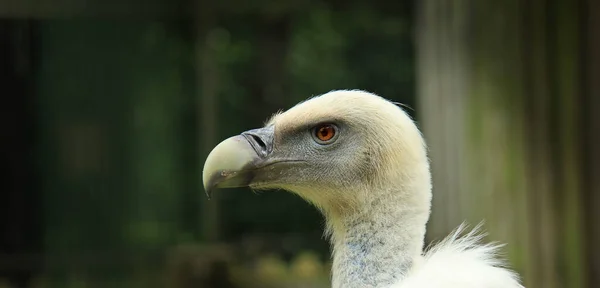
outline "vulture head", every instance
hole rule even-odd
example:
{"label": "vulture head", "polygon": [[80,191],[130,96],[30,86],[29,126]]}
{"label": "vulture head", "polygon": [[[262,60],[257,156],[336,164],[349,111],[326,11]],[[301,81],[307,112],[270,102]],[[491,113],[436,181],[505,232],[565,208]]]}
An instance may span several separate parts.
{"label": "vulture head", "polygon": [[361,91],[335,91],[305,101],[283,113],[274,115],[263,128],[247,131],[223,141],[211,152],[205,163],[203,175],[205,189],[209,193],[216,188],[248,186],[254,189],[281,189],[296,193],[318,207],[326,213],[347,214],[373,207],[372,203],[385,201],[393,191],[403,195],[394,195],[413,199],[427,214],[430,200],[430,177],[425,144],[418,129],[410,118],[401,108],[376,95]]}
{"label": "vulture head", "polygon": [[[423,252],[425,227],[429,217],[431,197],[431,177],[424,139],[412,119],[398,105],[371,93],[355,90],[344,90],[330,92],[303,102],[284,112],[274,115],[262,128],[246,131],[223,141],[215,147],[206,160],[203,172],[204,187],[209,197],[213,189],[248,186],[253,189],[281,189],[297,194],[320,209],[326,217],[326,229],[333,245],[333,258],[332,275],[333,287],[404,287],[505,287],[510,288],[521,287],[509,271],[494,266],[497,262],[492,261],[493,247],[473,245],[480,238],[472,235],[459,241],[448,240],[429,255]],[[434,286],[429,274],[442,283],[452,283],[447,277],[460,279],[456,286]],[[504,286],[486,286],[489,280],[503,281]],[[452,257],[458,257],[463,265],[456,266]],[[445,262],[447,267],[441,274],[440,264]],[[469,286],[464,283],[475,283],[477,286]]]}

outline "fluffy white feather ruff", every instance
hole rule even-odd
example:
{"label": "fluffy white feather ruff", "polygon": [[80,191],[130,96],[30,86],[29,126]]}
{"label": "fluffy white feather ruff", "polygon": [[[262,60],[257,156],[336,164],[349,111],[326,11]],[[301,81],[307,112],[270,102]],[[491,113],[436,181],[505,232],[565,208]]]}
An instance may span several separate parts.
{"label": "fluffy white feather ruff", "polygon": [[430,248],[408,273],[402,281],[390,288],[523,288],[519,281],[517,274],[504,267],[505,263],[498,256],[499,249],[504,245],[493,244],[480,244],[485,234],[481,233],[481,223],[464,236],[460,236],[468,227],[462,223],[457,229],[442,241]]}

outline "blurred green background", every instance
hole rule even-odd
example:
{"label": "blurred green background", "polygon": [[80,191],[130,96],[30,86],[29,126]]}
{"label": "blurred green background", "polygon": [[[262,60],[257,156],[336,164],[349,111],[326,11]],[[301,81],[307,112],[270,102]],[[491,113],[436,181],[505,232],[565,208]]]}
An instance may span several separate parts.
{"label": "blurred green background", "polygon": [[508,243],[505,250],[511,264],[522,276],[526,287],[600,287],[600,154],[600,5],[597,1],[519,0],[496,1],[482,0],[368,2],[303,0],[295,1],[146,1],[128,0],[123,2],[43,0],[0,3],[0,76],[3,176],[0,193],[0,287],[224,287],[329,287],[329,244],[322,236],[323,220],[318,211],[297,197],[281,191],[253,193],[246,189],[219,191],[213,201],[207,201],[202,188],[201,169],[206,155],[220,140],[258,126],[276,111],[286,109],[307,98],[336,89],[364,89],[409,106],[429,144],[434,181],[434,204],[426,242],[442,238],[465,219],[474,225],[484,219],[491,239]]}

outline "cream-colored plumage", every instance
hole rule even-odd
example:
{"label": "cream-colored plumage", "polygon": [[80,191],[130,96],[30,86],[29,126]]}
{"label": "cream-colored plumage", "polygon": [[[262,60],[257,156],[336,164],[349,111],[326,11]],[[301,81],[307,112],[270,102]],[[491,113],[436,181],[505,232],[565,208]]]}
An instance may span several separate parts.
{"label": "cream-colored plumage", "polygon": [[465,232],[467,226],[461,225],[448,237],[428,250],[422,259],[422,263],[413,267],[404,280],[392,286],[392,288],[493,288],[523,288],[519,282],[517,274],[505,268],[506,264],[497,255],[502,245],[486,244],[480,244],[483,237],[478,227],[472,230],[464,236],[460,237],[461,232]]}
{"label": "cream-colored plumage", "polygon": [[[203,173],[205,189],[246,186],[256,189],[284,189],[297,194],[318,207],[324,213],[333,248],[332,287],[452,288],[522,288],[515,273],[501,267],[502,263],[495,257],[498,247],[479,244],[481,236],[475,231],[458,238],[462,228],[424,253],[423,248],[426,224],[429,218],[431,199],[431,177],[425,142],[414,122],[403,110],[389,101],[368,92],[343,90],[330,92],[303,102],[283,113],[276,114],[269,120],[264,128],[248,131],[224,141],[211,152],[205,164]],[[324,125],[333,126],[336,137],[329,141],[321,141],[315,138],[315,131]]]}

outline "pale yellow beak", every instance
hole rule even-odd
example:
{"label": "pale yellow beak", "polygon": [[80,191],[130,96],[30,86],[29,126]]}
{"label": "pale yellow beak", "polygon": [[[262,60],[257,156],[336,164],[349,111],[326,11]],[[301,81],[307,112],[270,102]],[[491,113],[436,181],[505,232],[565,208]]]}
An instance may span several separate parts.
{"label": "pale yellow beak", "polygon": [[228,138],[217,145],[210,153],[205,162],[203,170],[203,185],[209,200],[215,188],[228,188],[248,186],[254,178],[256,169],[266,161],[272,150],[273,127],[267,127],[258,129],[247,131],[239,135]]}

